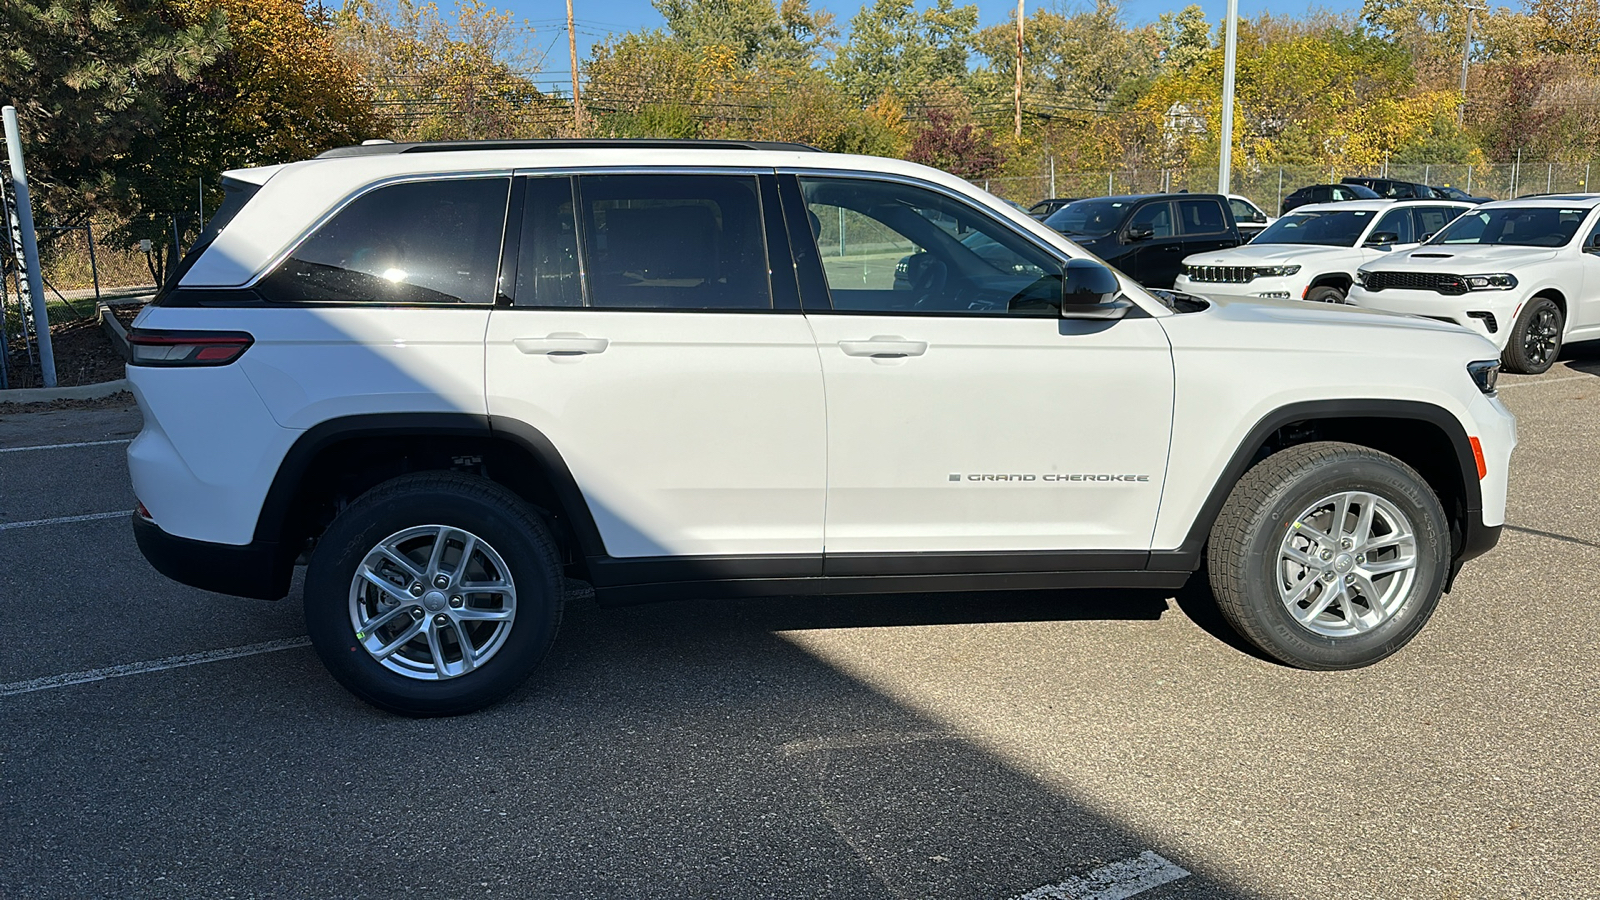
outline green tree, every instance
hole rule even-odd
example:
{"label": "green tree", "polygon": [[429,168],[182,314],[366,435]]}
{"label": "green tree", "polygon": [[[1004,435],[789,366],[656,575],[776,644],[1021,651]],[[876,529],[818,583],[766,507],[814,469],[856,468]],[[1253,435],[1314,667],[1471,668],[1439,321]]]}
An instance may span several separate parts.
{"label": "green tree", "polygon": [[30,176],[42,222],[78,221],[94,211],[133,216],[151,170],[132,151],[147,135],[163,132],[168,96],[195,81],[230,43],[224,15],[219,9],[185,20],[175,16],[169,4],[154,0],[7,0],[0,11],[0,100],[18,106],[29,157]]}
{"label": "green tree", "polygon": [[888,92],[905,98],[917,97],[928,84],[961,81],[967,75],[967,57],[974,40],[978,14],[976,5],[954,6],[954,0],[936,0],[933,6],[918,14],[910,0],[876,0],[871,6],[863,7],[851,21],[851,36],[830,62],[826,70],[857,103],[868,104]]}
{"label": "green tree", "polygon": [[1163,72],[1181,74],[1191,70],[1204,59],[1211,49],[1210,27],[1206,20],[1203,8],[1197,5],[1191,4],[1180,11],[1161,14],[1156,25],[1156,31],[1162,45],[1161,58]]}
{"label": "green tree", "polygon": [[781,6],[774,6],[772,0],[653,0],[653,4],[666,20],[668,33],[692,49],[716,46],[731,48],[741,68],[776,63],[809,66],[816,62],[829,41],[838,35],[830,13],[811,10],[807,0],[783,0]]}

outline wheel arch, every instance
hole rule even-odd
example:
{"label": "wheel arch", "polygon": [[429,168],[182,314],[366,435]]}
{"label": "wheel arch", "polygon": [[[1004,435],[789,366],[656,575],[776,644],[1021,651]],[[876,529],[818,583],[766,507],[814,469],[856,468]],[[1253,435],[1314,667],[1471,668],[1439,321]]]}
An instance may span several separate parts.
{"label": "wheel arch", "polygon": [[1287,405],[1260,418],[1223,468],[1178,550],[1152,551],[1151,569],[1191,571],[1199,569],[1210,531],[1235,485],[1252,466],[1281,449],[1316,440],[1337,440],[1368,447],[1392,455],[1416,469],[1438,496],[1450,523],[1453,560],[1461,563],[1471,519],[1482,509],[1482,490],[1477,475],[1477,462],[1465,429],[1455,416],[1442,407],[1419,401],[1373,399],[1313,401]]}
{"label": "wheel arch", "polygon": [[286,453],[263,502],[255,530],[255,540],[278,542],[286,569],[349,501],[390,478],[416,471],[451,470],[477,473],[511,489],[544,515],[567,562],[581,571],[587,557],[603,554],[603,545],[592,515],[566,463],[547,436],[523,423],[469,413],[390,413],[352,416],[325,421],[307,430]]}
{"label": "wheel arch", "polygon": [[1347,273],[1337,272],[1327,272],[1316,276],[1308,283],[1307,292],[1318,287],[1334,287],[1347,293],[1355,281],[1353,276]]}
{"label": "wheel arch", "polygon": [[1563,322],[1563,331],[1570,323],[1570,318],[1568,314],[1568,304],[1564,293],[1557,287],[1548,285],[1538,289],[1529,296],[1528,302],[1541,298],[1549,299],[1556,304],[1561,313]]}

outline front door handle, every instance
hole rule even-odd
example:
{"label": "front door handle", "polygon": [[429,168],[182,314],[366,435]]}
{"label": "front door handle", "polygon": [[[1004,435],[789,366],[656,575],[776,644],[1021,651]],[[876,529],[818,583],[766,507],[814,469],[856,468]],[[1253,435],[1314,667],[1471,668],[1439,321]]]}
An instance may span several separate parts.
{"label": "front door handle", "polygon": [[926,342],[908,340],[899,336],[891,336],[878,335],[866,340],[840,341],[839,345],[845,355],[855,357],[886,358],[901,358],[921,355],[926,352],[928,346]]}
{"label": "front door handle", "polygon": [[554,333],[544,337],[514,338],[513,343],[521,353],[533,355],[572,355],[595,354],[604,352],[610,344],[607,338],[592,338],[579,333]]}

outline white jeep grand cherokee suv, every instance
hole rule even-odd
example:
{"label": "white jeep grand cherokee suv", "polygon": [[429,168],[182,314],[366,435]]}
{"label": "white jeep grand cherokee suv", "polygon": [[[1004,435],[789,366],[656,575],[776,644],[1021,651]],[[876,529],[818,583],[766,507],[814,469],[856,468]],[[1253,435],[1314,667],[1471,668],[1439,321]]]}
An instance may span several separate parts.
{"label": "white jeep grand cherokee suv", "polygon": [[[129,449],[139,546],[157,569],[188,584],[247,597],[282,598],[303,561],[305,618],[315,647],[338,681],[372,704],[410,715],[474,710],[511,692],[544,656],[561,618],[564,576],[590,581],[603,604],[685,597],[1125,586],[1173,591],[1203,566],[1228,620],[1264,651],[1290,665],[1326,669],[1366,666],[1396,651],[1420,630],[1463,562],[1489,550],[1500,533],[1515,422],[1494,395],[1494,347],[1452,325],[1338,309],[1216,303],[1143,291],[1043,225],[957,178],[909,163],[768,144],[580,141],[363,146],[294,164],[227,173],[228,203],[132,330],[129,374],[146,422]],[[895,267],[910,254],[918,263],[897,283]]]}
{"label": "white jeep grand cherokee suv", "polygon": [[1600,338],[1600,194],[1532,197],[1484,204],[1461,216],[1423,246],[1368,263],[1358,271],[1359,282],[1351,291],[1348,302],[1361,307],[1411,314],[1457,323],[1493,341],[1507,371],[1532,374],[1545,372],[1556,360],[1564,341]]}
{"label": "white jeep grand cherokee suv", "polygon": [[1195,254],[1185,258],[1174,288],[1211,298],[1286,299],[1343,303],[1359,267],[1391,252],[1409,248],[1437,232],[1471,205],[1431,201],[1360,200],[1303,206],[1278,219],[1250,243],[1228,249]]}

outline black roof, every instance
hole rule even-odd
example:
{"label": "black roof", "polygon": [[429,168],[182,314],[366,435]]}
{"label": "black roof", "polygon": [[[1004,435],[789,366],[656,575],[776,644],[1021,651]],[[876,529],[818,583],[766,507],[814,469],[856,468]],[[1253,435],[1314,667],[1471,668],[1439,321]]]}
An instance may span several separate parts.
{"label": "black roof", "polygon": [[705,139],[597,138],[593,139],[548,139],[445,141],[400,143],[386,142],[334,148],[318,155],[317,159],[434,152],[552,149],[731,149],[821,152],[818,148],[798,143],[770,141],[748,141]]}

